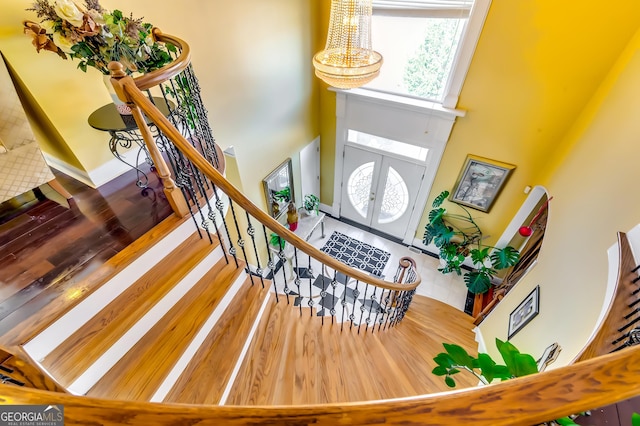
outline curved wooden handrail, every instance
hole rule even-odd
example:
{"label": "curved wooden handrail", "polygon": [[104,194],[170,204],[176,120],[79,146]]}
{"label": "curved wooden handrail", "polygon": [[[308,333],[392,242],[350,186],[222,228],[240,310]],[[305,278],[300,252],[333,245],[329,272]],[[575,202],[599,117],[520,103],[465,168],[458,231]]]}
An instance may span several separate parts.
{"label": "curved wooden handrail", "polygon": [[178,148],[193,164],[236,203],[261,223],[279,235],[298,249],[309,255],[335,270],[360,281],[389,290],[407,291],[415,289],[421,282],[419,275],[414,283],[398,284],[379,279],[360,270],[348,266],[328,255],[320,251],[282,225],[251,202],[247,197],[220,174],[209,161],[207,161],[155,107],[139,89],[135,81],[125,73],[122,65],[116,62],[112,62],[108,65],[112,73],[112,83],[120,98],[132,104],[132,108],[141,108],[145,114]]}
{"label": "curved wooden handrail", "polygon": [[136,86],[142,91],[147,90],[164,82],[180,73],[189,66],[191,60],[190,49],[188,44],[180,38],[170,35],[164,34],[159,28],[153,28],[152,32],[155,40],[166,43],[172,44],[180,49],[181,53],[175,60],[161,68],[147,73],[134,79]]}
{"label": "curved wooden handrail", "polygon": [[502,425],[531,425],[612,403],[640,394],[640,383],[636,380],[640,373],[640,347],[634,347],[572,365],[487,386],[408,398],[357,403],[293,406],[202,406],[109,400],[56,393],[10,386],[0,387],[0,404],[64,404],[65,425],[101,424],[106,425],[179,425],[186,424],[209,425],[281,424],[288,425],[332,425],[409,424],[434,425],[464,424],[497,426]]}
{"label": "curved wooden handrail", "polygon": [[638,299],[633,293],[637,288],[637,284],[633,284],[633,278],[638,277],[632,271],[636,265],[635,259],[626,233],[618,232],[617,238],[618,242],[618,264],[617,277],[613,296],[610,301],[609,306],[605,307],[607,313],[594,334],[587,343],[584,348],[575,358],[572,362],[579,362],[600,355],[608,353],[616,349],[616,346],[622,346],[624,342],[613,343],[624,333],[618,330],[630,321],[624,317],[630,310],[630,306]]}

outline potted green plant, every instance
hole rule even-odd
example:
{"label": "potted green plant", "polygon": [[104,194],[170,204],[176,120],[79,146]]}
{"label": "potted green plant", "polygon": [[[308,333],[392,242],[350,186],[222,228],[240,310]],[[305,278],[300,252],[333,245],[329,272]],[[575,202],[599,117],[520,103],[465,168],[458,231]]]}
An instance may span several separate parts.
{"label": "potted green plant", "polygon": [[468,257],[472,262],[474,269],[464,273],[464,281],[471,293],[480,294],[487,292],[491,287],[492,281],[498,270],[504,269],[515,265],[520,259],[520,252],[511,246],[499,248],[483,244],[483,233],[468,210],[463,206],[459,206],[465,214],[457,214],[449,213],[442,205],[444,201],[449,195],[449,191],[444,191],[437,196],[432,205],[433,209],[429,213],[429,222],[425,227],[423,243],[428,246],[432,241],[439,250],[439,256],[444,265],[438,270],[444,274],[455,272],[460,276],[462,272],[462,264]]}
{"label": "potted green plant", "polygon": [[311,214],[314,210],[317,216],[319,213],[319,207],[320,201],[318,197],[316,195],[312,194],[308,194],[304,196],[303,202],[303,206],[307,213]]}

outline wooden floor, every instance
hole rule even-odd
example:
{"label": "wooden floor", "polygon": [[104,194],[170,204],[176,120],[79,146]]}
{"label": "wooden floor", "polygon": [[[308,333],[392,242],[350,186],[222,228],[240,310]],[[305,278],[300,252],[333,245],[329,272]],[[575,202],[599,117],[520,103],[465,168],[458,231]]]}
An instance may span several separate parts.
{"label": "wooden floor", "polygon": [[74,196],[69,204],[45,185],[42,189],[45,196],[52,199],[38,199],[32,191],[0,205],[0,345],[10,346],[22,343],[15,336],[21,336],[20,329],[38,317],[40,310],[59,298],[77,298],[90,289],[82,287],[82,280],[120,251],[171,214],[171,210],[161,190],[161,185],[153,173],[149,174],[150,186],[144,193],[135,184],[135,175],[132,170],[97,190],[91,188],[59,172],[55,172],[56,178]]}
{"label": "wooden floor", "polygon": [[[441,302],[421,296],[416,296],[404,320],[393,329],[373,333],[341,326],[327,321],[322,327],[320,318],[309,315],[309,309],[303,310],[303,314],[286,303],[272,303],[263,318],[226,403],[230,405],[273,405],[339,403],[413,396],[450,390],[441,378],[430,373],[435,366],[433,357],[443,350],[442,343],[456,343],[467,349],[469,353],[477,355],[477,344],[474,339],[472,320],[469,316]],[[459,388],[477,386],[477,380],[470,375],[458,374]]]}
{"label": "wooden floor", "polygon": [[[442,350],[442,342],[458,343],[473,353],[476,347],[470,317],[446,304],[417,295],[404,321],[392,330],[373,334],[346,327],[341,332],[339,324],[321,326],[321,319],[304,310],[301,318],[299,310],[285,303],[269,304],[229,393],[225,404],[309,404],[358,401],[412,396],[449,390],[441,379],[432,374],[434,356]],[[11,347],[25,342],[45,311],[57,310],[91,292],[84,279],[127,252],[122,250],[148,231],[167,226],[170,209],[154,176],[151,188],[145,196],[134,184],[135,177],[130,174],[97,191],[58,173],[57,178],[75,197],[69,207],[47,199],[39,200],[32,194],[0,207],[0,345]],[[243,342],[238,337],[247,333],[253,321],[250,316],[230,310],[230,317],[222,319],[220,327],[214,330],[203,347],[167,396],[166,401],[201,404],[218,403],[235,363],[235,357],[221,356],[228,348],[239,354]],[[52,369],[70,375],[64,383],[74,380],[78,373],[73,368],[75,361],[63,347],[44,362]],[[94,389],[96,396],[131,398],[129,393],[113,395],[106,379]],[[257,312],[259,303],[241,302],[236,307]],[[475,380],[460,374],[461,387],[476,385]],[[216,384],[210,375],[215,372],[226,379]],[[149,396],[147,390],[140,388],[143,399]],[[135,378],[142,384],[150,378]],[[243,300],[248,300],[242,291],[238,296]],[[139,371],[150,371],[142,365]],[[162,353],[157,346],[153,352]]]}

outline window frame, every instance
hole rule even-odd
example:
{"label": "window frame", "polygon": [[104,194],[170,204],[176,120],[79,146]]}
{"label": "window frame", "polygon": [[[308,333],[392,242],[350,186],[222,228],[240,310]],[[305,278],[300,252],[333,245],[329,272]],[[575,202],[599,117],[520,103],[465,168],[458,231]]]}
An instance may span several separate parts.
{"label": "window frame", "polygon": [[[476,49],[479,38],[487,16],[492,0],[474,0],[469,13],[469,17],[462,34],[457,51],[454,57],[448,81],[443,94],[441,105],[446,108],[455,109],[474,54]],[[457,4],[464,3],[464,1],[448,0],[432,0],[427,2],[394,0],[373,0],[373,14],[396,16],[420,16],[422,11],[432,16],[439,14],[443,16],[459,16],[459,9],[452,13],[453,9],[446,9],[446,3]],[[430,3],[443,6],[426,11],[423,3]],[[385,92],[399,96],[409,98],[416,98],[415,96],[394,92]],[[384,92],[383,90],[364,87],[360,89],[376,92]]]}

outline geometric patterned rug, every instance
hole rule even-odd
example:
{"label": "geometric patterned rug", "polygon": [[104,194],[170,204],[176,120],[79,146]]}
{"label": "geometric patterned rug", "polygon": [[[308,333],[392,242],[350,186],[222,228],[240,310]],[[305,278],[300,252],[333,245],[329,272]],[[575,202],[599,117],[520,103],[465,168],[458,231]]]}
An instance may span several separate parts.
{"label": "geometric patterned rug", "polygon": [[367,244],[336,231],[335,230],[329,239],[321,250],[336,259],[350,266],[370,273],[380,278],[390,257],[390,253]]}

